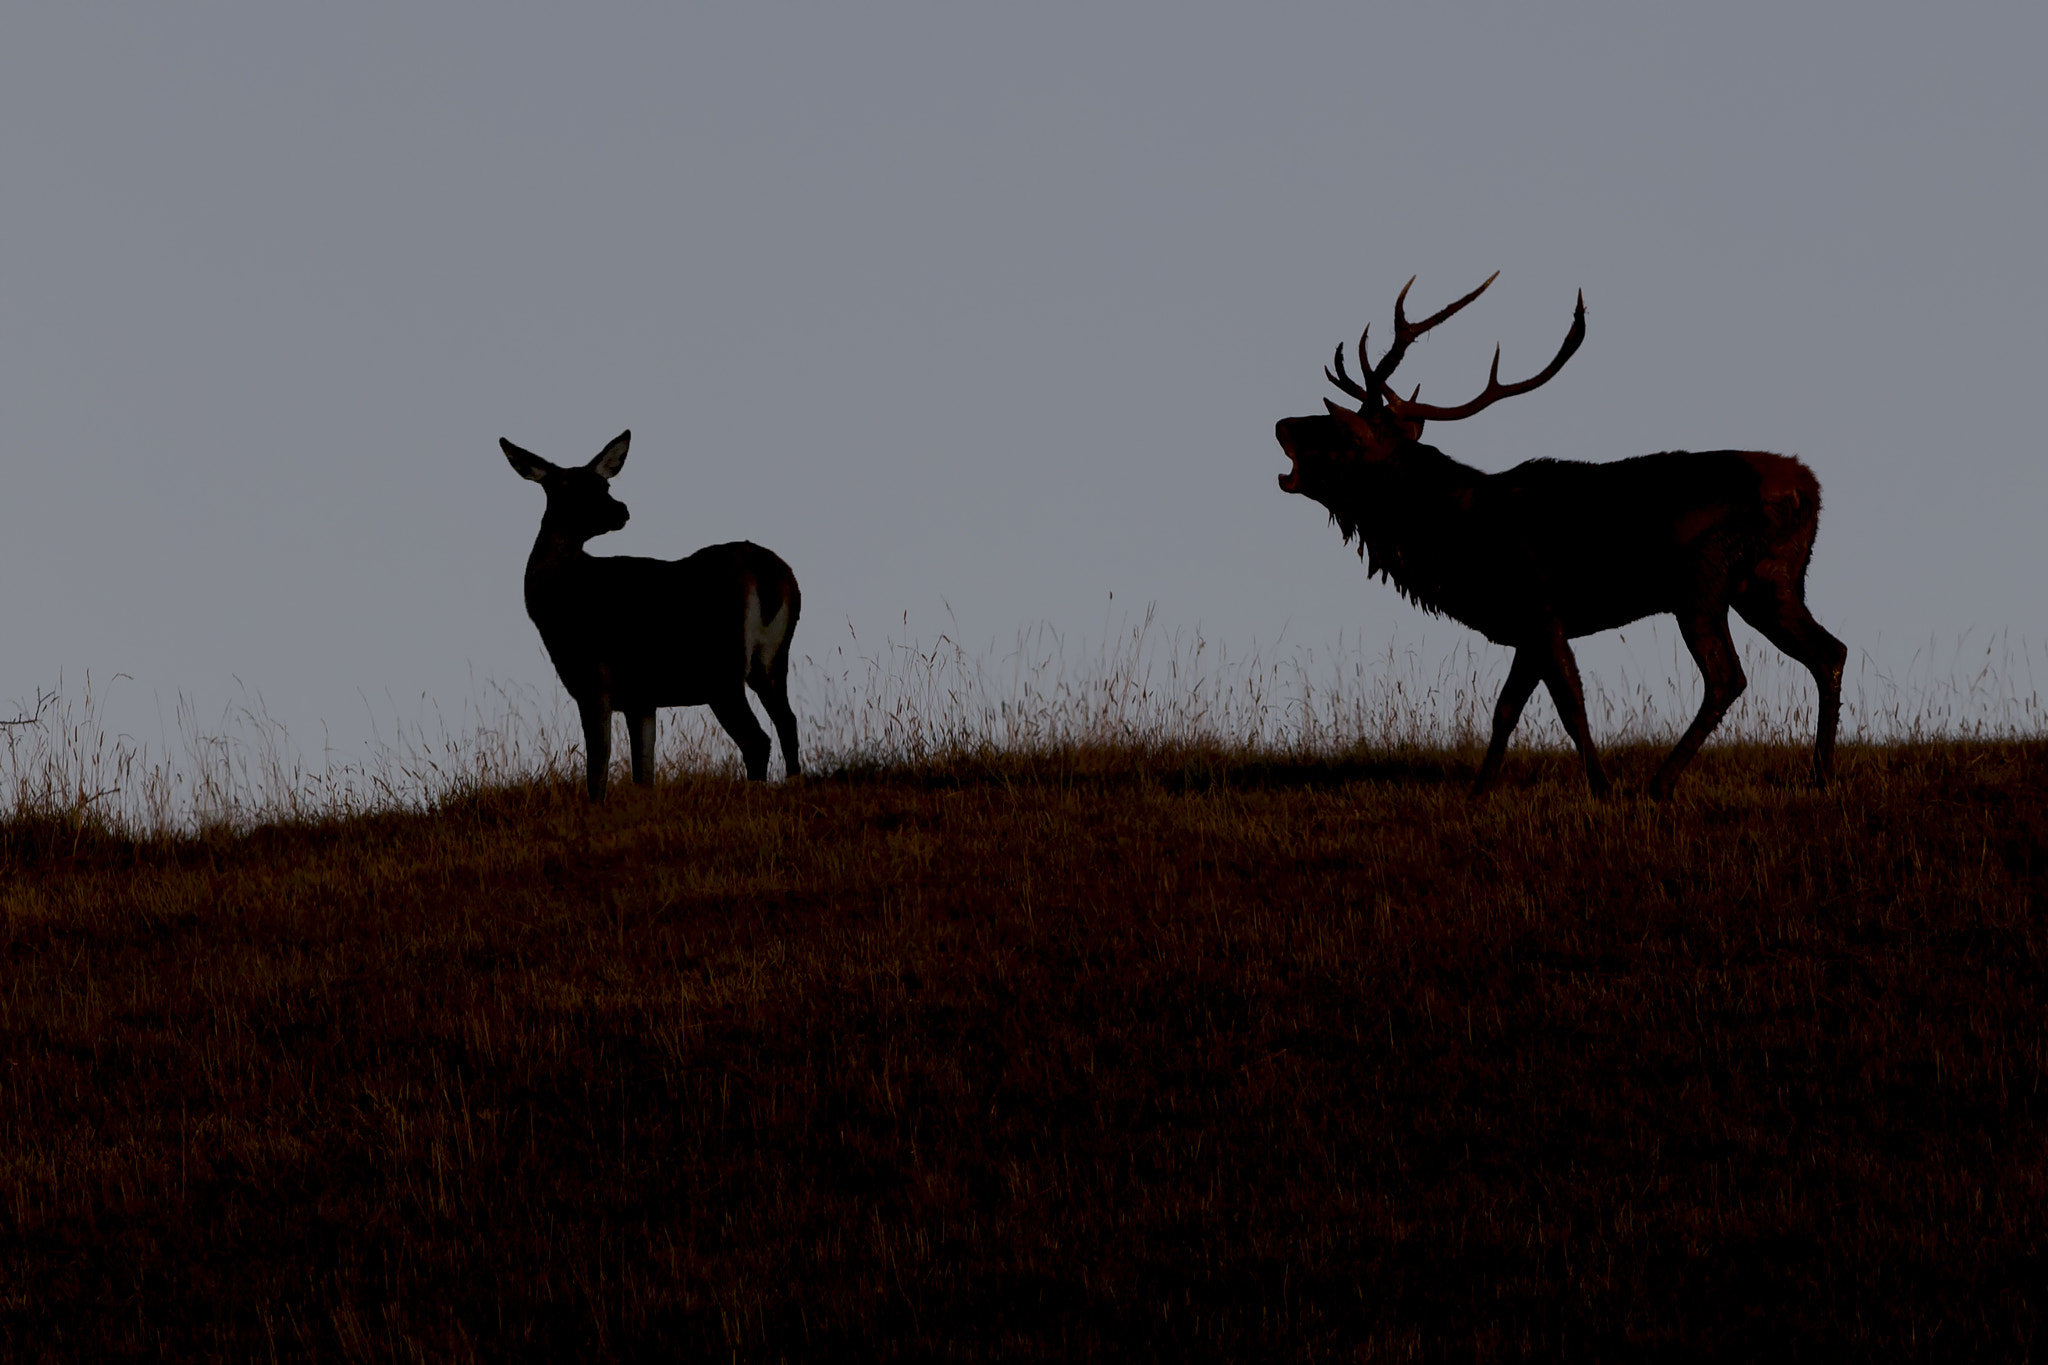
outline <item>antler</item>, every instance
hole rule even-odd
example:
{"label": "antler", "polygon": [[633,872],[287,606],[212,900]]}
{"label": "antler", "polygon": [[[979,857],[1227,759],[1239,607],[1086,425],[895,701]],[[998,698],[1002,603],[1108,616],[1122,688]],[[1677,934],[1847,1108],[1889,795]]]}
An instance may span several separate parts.
{"label": "antler", "polygon": [[1326,379],[1332,384],[1353,397],[1367,403],[1377,402],[1383,387],[1379,378],[1366,363],[1368,326],[1359,339],[1357,353],[1362,367],[1373,388],[1370,392],[1351,379],[1346,370],[1343,355],[1344,349],[1342,341],[1337,344],[1334,360],[1335,374],[1326,368]]}
{"label": "antler", "polygon": [[[1477,288],[1418,324],[1410,324],[1405,317],[1404,308],[1405,298],[1416,277],[1412,276],[1397,296],[1395,320],[1395,342],[1374,369],[1374,375],[1383,385],[1402,361],[1412,341],[1454,315],[1479,297],[1499,275],[1497,271]],[[1365,363],[1362,349],[1360,355],[1361,366]]]}
{"label": "antler", "polygon": [[[1498,344],[1487,386],[1481,395],[1462,405],[1450,408],[1425,405],[1390,394],[1386,398],[1387,409],[1396,416],[1417,421],[1450,421],[1472,416],[1499,400],[1535,389],[1554,377],[1582,343],[1585,335],[1585,312],[1582,290],[1576,304],[1573,323],[1556,356],[1545,369],[1528,380],[1502,386],[1498,378],[1499,350]],[[1413,330],[1417,335],[1477,296],[1476,292]],[[1397,341],[1395,350],[1399,351],[1405,342]],[[1397,328],[1401,326],[1397,302]]]}
{"label": "antler", "polygon": [[1395,341],[1375,367],[1367,360],[1367,341],[1369,326],[1361,333],[1356,354],[1368,385],[1363,387],[1351,379],[1345,368],[1342,342],[1336,348],[1333,373],[1326,367],[1326,378],[1336,387],[1362,402],[1399,401],[1386,389],[1386,381],[1400,364],[1412,342],[1468,305],[1482,294],[1499,275],[1497,271],[1477,288],[1419,323],[1411,324],[1405,316],[1405,299],[1416,278],[1412,276],[1397,296],[1395,314]]}

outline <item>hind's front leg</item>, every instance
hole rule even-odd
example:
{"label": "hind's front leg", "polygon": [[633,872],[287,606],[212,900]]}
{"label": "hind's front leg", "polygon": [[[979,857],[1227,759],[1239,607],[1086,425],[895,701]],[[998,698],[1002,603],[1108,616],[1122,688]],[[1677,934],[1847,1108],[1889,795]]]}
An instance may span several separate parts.
{"label": "hind's front leg", "polygon": [[611,707],[603,700],[578,701],[586,749],[587,782],[590,799],[599,803],[605,799],[611,744]]}

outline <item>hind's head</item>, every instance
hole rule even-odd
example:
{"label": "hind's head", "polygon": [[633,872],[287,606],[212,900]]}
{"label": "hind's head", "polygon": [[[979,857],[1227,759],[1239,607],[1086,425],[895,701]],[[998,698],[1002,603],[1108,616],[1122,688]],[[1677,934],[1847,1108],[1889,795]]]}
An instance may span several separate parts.
{"label": "hind's head", "polygon": [[623,528],[629,519],[628,509],[610,493],[609,480],[619,472],[627,455],[631,431],[623,432],[586,465],[575,467],[558,466],[502,438],[500,444],[515,472],[542,485],[548,498],[543,523],[579,544],[593,537]]}

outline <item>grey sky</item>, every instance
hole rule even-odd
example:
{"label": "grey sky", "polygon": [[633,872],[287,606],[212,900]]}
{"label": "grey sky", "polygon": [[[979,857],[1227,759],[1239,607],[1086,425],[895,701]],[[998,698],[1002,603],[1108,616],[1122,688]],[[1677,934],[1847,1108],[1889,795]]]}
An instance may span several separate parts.
{"label": "grey sky", "polygon": [[1443,402],[1477,391],[1495,340],[1513,377],[1551,355],[1584,288],[1590,338],[1552,385],[1431,437],[1476,466],[1734,445],[1799,453],[1827,490],[1809,600],[1851,649],[1885,652],[1979,628],[2048,638],[2048,480],[2032,394],[2044,367],[2048,11],[2028,6],[754,6],[15,6],[0,23],[0,412],[8,473],[0,499],[0,698],[125,671],[133,697],[187,693],[207,710],[245,685],[292,725],[356,735],[363,693],[461,702],[483,677],[546,686],[552,674],[520,606],[519,577],[542,503],[496,451],[502,435],[559,461],[584,460],[630,425],[634,452],[615,488],[634,521],[593,550],[668,555],[743,536],[778,549],[805,585],[800,656],[846,637],[945,629],[944,600],[969,643],[1006,642],[1032,621],[1088,633],[1127,604],[1234,645],[1467,633],[1421,619],[1365,574],[1314,505],[1278,492],[1274,420],[1319,409],[1332,345],[1389,328],[1393,295],[1409,274],[1426,310],[1503,271],[1488,297],[1412,354],[1402,373]]}

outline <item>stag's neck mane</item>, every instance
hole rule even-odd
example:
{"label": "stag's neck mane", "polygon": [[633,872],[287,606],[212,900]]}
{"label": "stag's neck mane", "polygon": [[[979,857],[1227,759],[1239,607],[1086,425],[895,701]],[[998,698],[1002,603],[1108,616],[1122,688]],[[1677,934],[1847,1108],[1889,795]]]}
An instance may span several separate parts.
{"label": "stag's neck mane", "polygon": [[1355,485],[1345,511],[1332,510],[1331,516],[1348,543],[1355,538],[1369,572],[1391,582],[1403,595],[1425,610],[1471,623],[1475,606],[1464,589],[1471,570],[1471,513],[1479,485],[1487,475],[1448,456],[1436,448],[1418,441],[1398,445],[1387,458],[1355,466]]}

